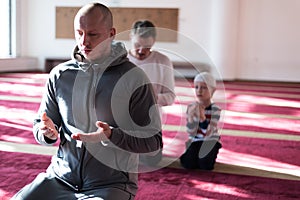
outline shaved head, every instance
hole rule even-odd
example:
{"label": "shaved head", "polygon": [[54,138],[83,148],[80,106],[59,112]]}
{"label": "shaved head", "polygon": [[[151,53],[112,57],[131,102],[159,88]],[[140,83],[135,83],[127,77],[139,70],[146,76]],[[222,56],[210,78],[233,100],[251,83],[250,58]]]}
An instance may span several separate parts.
{"label": "shaved head", "polygon": [[103,58],[109,54],[111,49],[110,45],[115,36],[116,32],[115,28],[113,28],[113,17],[111,12],[108,7],[104,6],[103,4],[97,3],[92,3],[84,6],[78,11],[75,17],[74,21],[74,25],[75,37],[79,51],[87,60],[94,60],[98,59]]}
{"label": "shaved head", "polygon": [[109,8],[102,4],[98,3],[91,3],[82,7],[77,13],[74,21],[79,20],[80,17],[84,16],[91,15],[98,18],[102,23],[106,24],[107,28],[112,28],[113,26],[113,17],[111,12],[109,9]]}

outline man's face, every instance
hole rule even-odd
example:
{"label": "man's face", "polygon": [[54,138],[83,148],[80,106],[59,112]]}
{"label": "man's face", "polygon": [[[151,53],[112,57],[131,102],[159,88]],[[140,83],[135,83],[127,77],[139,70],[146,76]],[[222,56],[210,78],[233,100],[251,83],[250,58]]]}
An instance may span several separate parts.
{"label": "man's face", "polygon": [[77,45],[80,51],[85,58],[90,61],[102,58],[110,53],[110,48],[111,42],[115,34],[115,29],[111,28],[108,28],[103,19],[103,16],[98,12],[93,12],[80,16],[76,16],[74,21],[74,25],[75,37]]}
{"label": "man's face", "polygon": [[137,35],[132,35],[131,37],[131,41],[133,48],[131,51],[131,54],[136,58],[140,60],[143,60],[149,56],[151,52],[151,49],[155,41],[156,40],[152,37],[150,37],[144,38]]}

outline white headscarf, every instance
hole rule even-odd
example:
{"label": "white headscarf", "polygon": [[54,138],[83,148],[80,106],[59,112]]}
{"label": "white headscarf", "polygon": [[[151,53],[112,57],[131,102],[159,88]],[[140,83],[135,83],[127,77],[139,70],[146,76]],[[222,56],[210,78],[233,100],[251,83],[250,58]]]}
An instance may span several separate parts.
{"label": "white headscarf", "polygon": [[197,74],[194,79],[194,83],[199,82],[205,82],[207,86],[209,86],[213,88],[216,88],[216,81],[215,79],[210,73],[206,72],[202,72],[198,74]]}

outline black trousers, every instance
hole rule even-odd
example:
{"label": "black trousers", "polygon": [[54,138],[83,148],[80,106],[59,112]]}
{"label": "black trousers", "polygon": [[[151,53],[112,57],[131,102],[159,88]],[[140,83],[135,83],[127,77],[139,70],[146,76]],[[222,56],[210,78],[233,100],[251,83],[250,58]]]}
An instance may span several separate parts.
{"label": "black trousers", "polygon": [[185,152],[180,158],[181,165],[185,168],[190,169],[195,169],[210,170],[214,169],[214,165],[216,161],[217,155],[219,151],[219,150],[222,146],[220,142],[213,140],[209,140],[205,141],[195,141],[190,144],[187,148]]}
{"label": "black trousers", "polygon": [[34,181],[27,185],[11,198],[11,200],[85,200],[89,199],[100,200],[133,200],[134,196],[128,192],[124,190],[111,186],[79,192],[74,191],[74,190],[54,177],[48,174],[44,173],[40,173],[35,179]]}

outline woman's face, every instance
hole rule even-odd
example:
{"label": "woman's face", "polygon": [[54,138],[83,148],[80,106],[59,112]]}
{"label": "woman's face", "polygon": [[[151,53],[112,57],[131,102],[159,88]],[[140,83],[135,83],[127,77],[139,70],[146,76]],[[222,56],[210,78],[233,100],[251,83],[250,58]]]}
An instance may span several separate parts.
{"label": "woman's face", "polygon": [[151,49],[154,44],[155,40],[153,37],[148,37],[144,38],[137,35],[132,35],[131,37],[131,41],[133,49],[130,51],[132,55],[136,58],[140,60],[143,60],[148,57],[151,53]]}

